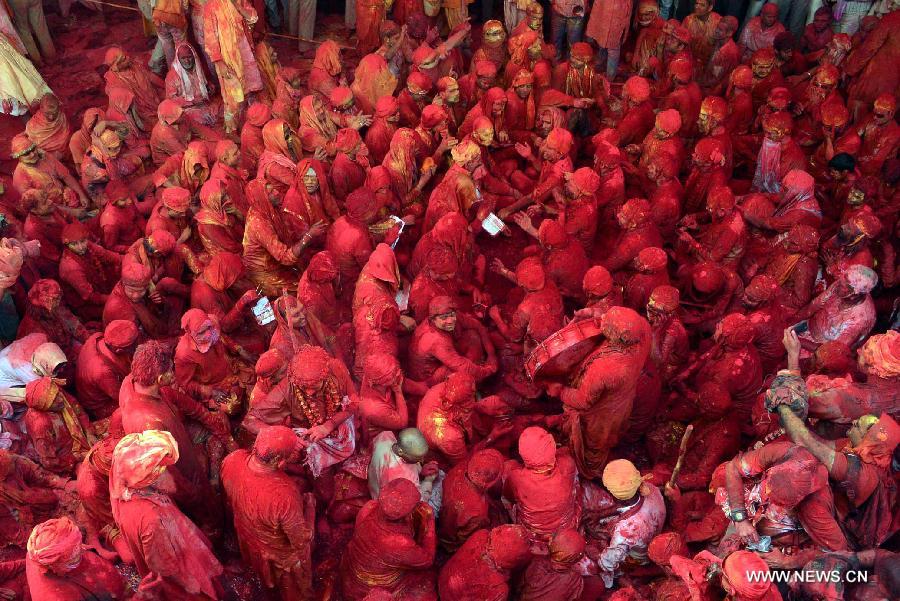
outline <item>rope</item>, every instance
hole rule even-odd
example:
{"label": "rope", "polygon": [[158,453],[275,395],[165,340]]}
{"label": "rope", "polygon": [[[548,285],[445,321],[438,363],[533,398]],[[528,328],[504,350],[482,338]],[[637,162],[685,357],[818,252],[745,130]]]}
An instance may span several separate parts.
{"label": "rope", "polygon": [[[265,35],[268,37],[275,37],[294,40],[314,44],[322,44],[325,40],[316,40],[304,38],[297,36],[269,32]],[[114,7],[115,8],[136,12],[140,12],[139,8],[107,2],[100,0],[88,0],[90,3]],[[337,44],[339,48],[347,50],[354,50],[354,47]]]}

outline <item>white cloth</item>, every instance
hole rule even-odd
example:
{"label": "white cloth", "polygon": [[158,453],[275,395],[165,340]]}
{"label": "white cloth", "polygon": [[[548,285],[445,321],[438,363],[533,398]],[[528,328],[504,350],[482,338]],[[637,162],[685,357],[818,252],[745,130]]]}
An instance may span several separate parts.
{"label": "white cloth", "polygon": [[25,394],[25,385],[32,381],[37,380],[40,376],[35,373],[32,362],[32,357],[36,349],[43,344],[48,342],[47,336],[42,333],[33,333],[16,340],[0,351],[0,399],[15,402],[23,402]]}
{"label": "white cloth", "polygon": [[[11,43],[9,38],[4,33],[0,33],[0,112],[17,116],[27,114],[30,105],[38,101],[46,94],[53,92],[31,62]],[[22,41],[16,36],[19,46]]]}
{"label": "white cloth", "polygon": [[[658,488],[653,485],[651,493],[643,498],[642,505],[633,515],[615,522],[609,544],[598,559],[598,567],[606,588],[612,588],[616,572],[620,564],[626,557],[630,557],[640,563],[647,563],[647,549],[650,542],[662,529],[666,516],[665,502]],[[622,509],[628,511],[627,507]]]}

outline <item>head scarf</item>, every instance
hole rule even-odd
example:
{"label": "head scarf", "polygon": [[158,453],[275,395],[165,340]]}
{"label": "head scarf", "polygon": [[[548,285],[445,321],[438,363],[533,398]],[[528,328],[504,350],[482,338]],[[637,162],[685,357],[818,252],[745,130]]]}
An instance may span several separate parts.
{"label": "head scarf", "polygon": [[885,333],[871,336],[865,343],[859,351],[860,362],[865,368],[866,372],[881,378],[897,378],[900,374],[900,331],[890,330]]}
{"label": "head scarf", "polygon": [[676,532],[665,532],[653,538],[648,546],[647,551],[649,559],[655,564],[662,567],[670,565],[669,559],[674,555],[689,556],[689,550],[681,535]]}
{"label": "head scarf", "polygon": [[113,454],[113,460],[110,478],[111,482],[111,497],[128,501],[133,492],[151,486],[169,466],[179,462],[179,452],[176,440],[169,432],[158,430],[148,430],[125,435],[117,444]]}
{"label": "head scarf", "polygon": [[203,276],[205,281],[215,290],[219,292],[223,292],[232,286],[240,276],[243,270],[243,265],[241,256],[234,253],[226,252],[221,252],[214,255],[204,269]]}
{"label": "head scarf", "polygon": [[[206,346],[207,350],[217,342],[219,338],[219,329],[218,320],[213,316],[198,308],[192,308],[185,312],[182,316],[180,324],[182,329],[190,338],[195,348],[201,351],[200,347]],[[209,339],[198,338],[200,330],[213,328],[214,333],[206,335]]]}
{"label": "head scarf", "polygon": [[855,447],[851,448],[851,452],[857,455],[864,462],[875,465],[882,469],[888,469],[891,463],[894,450],[900,442],[900,426],[888,413],[882,413],[876,422],[869,427],[859,444]]}
{"label": "head scarf", "polygon": [[108,478],[111,468],[114,449],[120,438],[121,437],[110,432],[108,437],[98,442],[90,449],[84,460],[99,473]]}
{"label": "head scarf", "polygon": [[387,388],[395,382],[400,369],[397,359],[392,355],[380,352],[376,352],[366,357],[363,372],[363,378],[371,384]]}
{"label": "head scarf", "polygon": [[27,542],[27,551],[29,559],[43,567],[58,566],[63,567],[73,562],[73,558],[80,556],[82,541],[82,532],[69,516],[63,517],[46,521],[35,526],[30,535]]}
{"label": "head scarf", "polygon": [[305,273],[310,281],[318,283],[331,282],[338,276],[339,272],[334,256],[328,251],[320,251],[313,256],[310,261]]}
{"label": "head scarf", "polygon": [[475,142],[469,139],[465,139],[458,143],[451,151],[451,159],[458,165],[463,166],[480,157],[481,155],[481,149]]}
{"label": "head scarf", "polygon": [[32,354],[31,361],[34,373],[40,376],[52,376],[56,368],[61,364],[67,362],[65,354],[57,344],[50,342],[45,342],[37,347]]}
{"label": "head scarf", "polygon": [[323,70],[333,77],[339,76],[342,66],[340,58],[340,49],[336,42],[332,40],[326,40],[320,44],[316,51],[312,67]]}
{"label": "head scarf", "polygon": [[261,354],[254,367],[254,372],[258,378],[270,378],[276,374],[285,364],[285,360],[283,354],[276,348],[272,348]]}
{"label": "head scarf", "polygon": [[[176,57],[171,66],[181,82],[182,90],[182,98],[189,102],[194,102],[200,100],[205,101],[209,99],[209,93],[208,86],[205,75],[201,66],[201,62],[194,48],[188,42],[180,42],[176,47]],[[184,67],[178,57],[191,55],[194,59],[194,67],[189,73]]]}
{"label": "head scarf", "polygon": [[674,313],[680,307],[680,293],[678,289],[669,285],[664,285],[654,288],[648,301],[649,306],[663,313]]}
{"label": "head scarf", "polygon": [[358,148],[362,141],[362,139],[357,130],[350,128],[343,128],[339,130],[335,139],[335,150],[347,154]]}
{"label": "head scarf", "polygon": [[393,135],[390,142],[389,150],[382,162],[382,166],[386,168],[390,175],[393,189],[399,198],[405,198],[415,185],[418,179],[418,168],[416,159],[417,141],[414,131],[407,128],[399,128]]}
{"label": "head scarf", "polygon": [[260,102],[251,104],[247,112],[246,120],[249,124],[259,128],[264,127],[272,118],[271,110],[269,106]]}
{"label": "head scarf", "polygon": [[348,195],[345,201],[345,207],[348,218],[367,223],[375,217],[380,209],[376,196],[372,191],[365,187],[362,187],[355,190]]}
{"label": "head scarf", "polygon": [[638,254],[635,261],[637,267],[639,271],[647,273],[653,273],[662,271],[666,268],[667,262],[667,257],[666,253],[663,249],[656,247],[648,247],[641,250]]}
{"label": "head scarf", "polygon": [[381,243],[376,246],[363,269],[363,274],[375,280],[381,281],[390,284],[392,288],[398,289],[401,283],[399,269],[396,258],[392,249],[387,244]]}
{"label": "head scarf", "polygon": [[168,187],[163,190],[161,196],[162,204],[168,209],[177,213],[186,213],[190,207],[191,194],[187,189],[180,187]]}
{"label": "head scarf", "polygon": [[643,483],[643,479],[640,473],[634,465],[629,461],[625,459],[619,459],[608,462],[605,467],[602,476],[602,482],[604,486],[616,499],[623,500],[629,500],[635,495]]}
{"label": "head scarf", "polygon": [[399,477],[387,483],[381,490],[378,499],[378,507],[383,516],[390,521],[397,521],[407,516],[413,511],[420,501],[421,495],[417,486],[409,480]]}
{"label": "head scarf", "polygon": [[[733,590],[741,601],[761,601],[766,598],[772,585],[770,580],[757,577],[752,580],[747,575],[752,572],[756,575],[765,574],[769,572],[768,564],[754,552],[741,550],[731,554],[725,560],[723,566],[723,572]],[[769,7],[774,6],[777,13],[777,5],[767,4],[763,7],[763,11]]]}
{"label": "head scarf", "polygon": [[522,525],[505,524],[491,530],[487,550],[499,568],[510,570],[522,565],[530,556],[530,545],[528,532]]}
{"label": "head scarf", "polygon": [[861,295],[870,293],[874,289],[878,282],[878,277],[875,271],[865,265],[855,264],[847,268],[843,275],[845,280],[855,294]]}
{"label": "head scarf", "polygon": [[166,125],[171,125],[177,122],[183,114],[183,109],[181,105],[172,100],[166,99],[160,103],[157,112],[159,121]]}
{"label": "head scarf", "polygon": [[476,451],[469,459],[466,466],[466,474],[469,480],[479,488],[485,490],[491,487],[499,478],[503,470],[504,458],[502,454],[495,449],[490,448]]}
{"label": "head scarf", "polygon": [[64,112],[60,106],[56,117],[52,120],[46,116],[46,105],[55,100],[59,103],[58,99],[51,94],[45,94],[40,100],[40,109],[35,112],[25,127],[25,133],[37,146],[49,151],[60,151],[68,148],[68,142],[70,132],[68,122]]}
{"label": "head scarf", "polygon": [[320,121],[316,113],[314,106],[314,95],[307,95],[300,101],[299,110],[299,124],[301,128],[306,127],[311,129],[321,135],[329,141],[334,140],[337,134],[337,125],[328,117],[326,109],[325,119]]}
{"label": "head scarf", "polygon": [[552,435],[541,427],[533,426],[523,430],[518,441],[518,450],[526,469],[540,473],[547,473],[553,470],[556,464],[556,444]]}
{"label": "head scarf", "polygon": [[748,89],[752,87],[753,77],[752,69],[746,65],[738,65],[732,72],[729,79],[729,84],[726,96],[731,97],[734,89]]}
{"label": "head scarf", "polygon": [[582,167],[570,174],[566,175],[567,182],[569,182],[576,193],[578,197],[593,196],[599,188],[601,184],[600,176],[590,167]]}
{"label": "head scarf", "polygon": [[718,325],[716,338],[727,348],[737,350],[745,347],[751,343],[755,336],[755,330],[751,321],[745,316],[739,313],[732,313],[722,318]]}
{"label": "head scarf", "polygon": [[26,154],[35,148],[36,148],[36,144],[32,141],[24,134],[18,134],[11,140],[11,158],[17,159]]}
{"label": "head scarf", "polygon": [[545,272],[542,264],[539,258],[535,257],[527,257],[518,264],[515,273],[517,284],[527,291],[532,292],[543,289],[545,284]]}

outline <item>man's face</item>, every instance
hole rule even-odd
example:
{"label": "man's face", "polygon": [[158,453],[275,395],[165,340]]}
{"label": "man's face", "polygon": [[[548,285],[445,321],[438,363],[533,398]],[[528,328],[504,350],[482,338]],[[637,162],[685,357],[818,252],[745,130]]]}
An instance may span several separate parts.
{"label": "man's face", "polygon": [[774,9],[769,6],[765,6],[760,14],[760,18],[762,23],[765,28],[768,28],[773,26],[777,20],[778,16],[777,8]]}
{"label": "man's face", "polygon": [[313,106],[314,110],[316,116],[319,121],[323,121],[326,119],[326,115],[324,106],[320,99],[316,97],[313,102]]}
{"label": "man's face", "polygon": [[553,121],[552,116],[546,112],[541,114],[540,118],[537,125],[537,131],[542,137],[546,137],[553,128]]}
{"label": "man's face", "polygon": [[123,197],[125,198],[116,199],[113,203],[116,207],[123,208],[127,207],[127,206],[131,205],[132,201],[130,197]]}
{"label": "man's face", "polygon": [[233,168],[238,166],[240,156],[240,152],[237,146],[233,146],[228,148],[221,158],[222,163],[228,166]]}
{"label": "man's face", "polygon": [[448,85],[444,92],[443,97],[447,104],[458,104],[460,97],[460,93],[458,84],[454,83],[449,85]]}
{"label": "man's face", "polygon": [[694,14],[700,16],[705,16],[709,14],[711,10],[711,6],[708,0],[696,0],[695,5]]}
{"label": "man's face", "polygon": [[769,76],[774,66],[773,62],[757,60],[752,62],[751,66],[754,76],[758,79],[763,79]]}
{"label": "man's face", "polygon": [[541,31],[543,24],[543,11],[538,12],[529,12],[527,16],[529,28],[535,31]]}
{"label": "man's face", "polygon": [[895,112],[883,107],[875,107],[873,110],[873,121],[876,125],[883,126],[888,125],[892,120],[893,122]]}
{"label": "man's face", "polygon": [[427,91],[416,88],[408,87],[407,89],[414,100],[418,103],[424,103],[427,99]]}
{"label": "man's face", "polygon": [[121,144],[122,144],[120,139],[116,139],[106,145],[106,149],[108,154],[111,158],[115,158],[119,156],[121,149]]}
{"label": "man's face", "polygon": [[437,55],[433,54],[426,58],[420,65],[420,69],[425,70],[429,70],[433,69],[438,66],[439,59]]}
{"label": "man's face", "polygon": [[324,381],[320,382],[316,382],[309,384],[305,384],[299,387],[304,395],[309,398],[318,396],[324,389],[325,383]]}
{"label": "man's face", "polygon": [[497,45],[503,42],[506,37],[504,30],[500,27],[492,28],[486,29],[483,34],[483,39],[486,44],[491,45]]}
{"label": "man's face", "polygon": [[68,243],[67,246],[72,252],[80,256],[84,256],[86,253],[88,248],[88,244],[87,240],[80,240]]}
{"label": "man's face", "polygon": [[793,48],[787,48],[785,49],[781,49],[776,51],[779,59],[783,62],[788,62],[792,60],[793,54]]}
{"label": "man's face", "polygon": [[48,119],[55,120],[59,116],[60,108],[59,103],[55,100],[51,100],[46,104],[44,108],[44,112]]}
{"label": "man's face", "polygon": [[640,8],[638,15],[638,22],[639,26],[643,27],[647,27],[653,23],[655,19],[658,14],[658,8],[654,7],[649,7],[645,6]]}
{"label": "man's face", "polygon": [[433,323],[437,329],[447,332],[453,332],[456,326],[457,318],[455,310],[447,313],[433,317]]}
{"label": "man's face", "polygon": [[821,32],[825,31],[829,27],[831,19],[828,14],[816,14],[813,21],[813,25],[816,31]]}
{"label": "man's face", "polygon": [[477,170],[482,166],[482,162],[481,157],[479,152],[479,155],[467,162],[464,167],[469,173],[473,173]]}
{"label": "man's face", "polygon": [[781,142],[785,138],[786,134],[783,130],[776,128],[765,128],[764,133],[765,137],[773,142]]}
{"label": "man's face", "polygon": [[656,162],[651,161],[647,166],[646,169],[647,176],[650,180],[655,181],[659,178],[661,174],[661,170]]}
{"label": "man's face", "polygon": [[318,179],[315,173],[308,173],[303,176],[303,182],[304,186],[308,193],[313,194],[318,190],[319,184]]}
{"label": "man's face", "polygon": [[714,31],[713,35],[714,39],[720,41],[724,41],[730,38],[733,33],[730,27],[727,23],[720,21],[717,25]]}
{"label": "man's face", "polygon": [[132,302],[139,302],[146,295],[148,288],[146,285],[132,285],[123,283],[123,290],[126,297]]}
{"label": "man's face", "polygon": [[[865,200],[865,196],[864,192],[855,187],[850,190],[848,194],[847,203],[852,207],[857,207],[862,205]],[[844,172],[840,172],[841,174],[846,173]]]}
{"label": "man's face", "polygon": [[182,66],[186,71],[190,71],[194,69],[195,63],[194,58],[192,54],[189,54],[185,56],[179,56],[178,60]]}
{"label": "man's face", "polygon": [[524,84],[515,87],[515,92],[518,97],[523,100],[527,99],[531,95],[533,88],[533,84]]}
{"label": "man's face", "polygon": [[197,332],[192,335],[192,337],[200,352],[204,353],[208,352],[218,339],[218,331],[212,323],[206,323],[197,330]]}
{"label": "man's face", "polygon": [[673,35],[668,35],[666,38],[666,51],[671,54],[677,54],[681,52],[685,48],[685,44],[681,40],[677,38]]}
{"label": "man's face", "polygon": [[478,76],[476,79],[476,84],[479,89],[485,91],[493,87],[496,78],[493,76]]}
{"label": "man's face", "polygon": [[701,111],[698,117],[698,128],[702,134],[707,135],[714,129],[715,124],[711,114],[707,111],[701,110]]}
{"label": "man's face", "polygon": [[869,428],[862,424],[860,419],[858,418],[853,421],[850,429],[848,430],[847,435],[853,447],[858,446],[862,441]]}
{"label": "man's face", "polygon": [[581,73],[587,66],[588,62],[581,57],[572,56],[569,61],[571,68]]}

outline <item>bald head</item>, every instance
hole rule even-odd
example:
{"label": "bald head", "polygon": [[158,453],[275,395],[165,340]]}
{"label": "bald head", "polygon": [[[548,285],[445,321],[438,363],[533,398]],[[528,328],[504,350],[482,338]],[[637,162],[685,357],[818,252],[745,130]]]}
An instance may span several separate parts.
{"label": "bald head", "polygon": [[411,463],[421,462],[425,457],[429,450],[428,444],[423,434],[419,429],[411,427],[401,430],[398,435],[394,451],[398,456]]}

